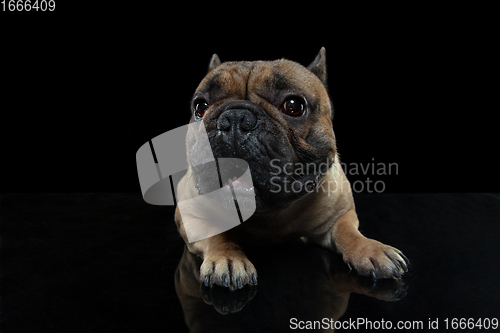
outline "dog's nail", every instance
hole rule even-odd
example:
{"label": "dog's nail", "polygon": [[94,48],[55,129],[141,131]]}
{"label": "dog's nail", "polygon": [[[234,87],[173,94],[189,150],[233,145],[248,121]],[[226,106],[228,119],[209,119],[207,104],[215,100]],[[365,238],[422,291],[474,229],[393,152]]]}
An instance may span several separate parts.
{"label": "dog's nail", "polygon": [[405,273],[408,272],[408,268],[405,262],[401,261],[402,260],[397,260],[397,261]]}
{"label": "dog's nail", "polygon": [[222,276],[223,284],[225,287],[229,287],[229,283],[227,274],[224,273]]}
{"label": "dog's nail", "polygon": [[393,276],[399,279],[400,277],[401,279],[401,275],[398,270],[399,269],[393,269]]}
{"label": "dog's nail", "polygon": [[237,286],[238,289],[242,289],[243,285],[242,286],[242,282],[240,277],[239,276],[236,280]]}
{"label": "dog's nail", "polygon": [[253,285],[257,285],[258,284],[257,280],[257,276],[256,278],[255,274],[252,274],[252,279]]}
{"label": "dog's nail", "polygon": [[377,279],[376,274],[375,276],[375,272],[372,268],[372,270],[370,270],[370,276],[373,281],[376,281]]}
{"label": "dog's nail", "polygon": [[349,274],[352,270],[352,268],[349,262],[346,262],[346,263],[349,268],[349,272],[348,272]]}
{"label": "dog's nail", "polygon": [[207,275],[204,280],[204,284],[207,288],[209,285],[210,279],[210,275]]}
{"label": "dog's nail", "polygon": [[405,260],[407,266],[410,265],[410,262],[408,258],[401,252],[397,253]]}
{"label": "dog's nail", "polygon": [[221,308],[221,312],[225,314],[229,312],[229,308],[228,306],[224,306]]}

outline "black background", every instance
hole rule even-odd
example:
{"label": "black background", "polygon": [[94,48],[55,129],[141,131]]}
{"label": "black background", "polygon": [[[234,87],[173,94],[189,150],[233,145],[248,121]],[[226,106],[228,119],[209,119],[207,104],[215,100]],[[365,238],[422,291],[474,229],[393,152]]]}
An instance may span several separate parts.
{"label": "black background", "polygon": [[[342,290],[342,283],[328,280],[329,272],[348,272],[339,254],[309,246],[294,247],[291,242],[245,248],[245,252],[258,270],[259,278],[256,296],[239,312],[223,316],[214,309],[236,304],[240,296],[219,290],[218,302],[208,306],[196,290],[190,293],[194,305],[184,312],[174,287],[174,277],[182,255],[184,244],[173,221],[174,207],[146,205],[140,195],[133,193],[31,193],[3,195],[1,199],[2,237],[2,275],[1,332],[189,332],[185,317],[199,318],[203,332],[288,332],[290,317],[305,320],[320,320],[333,317],[338,304],[331,294]],[[500,207],[500,194],[462,193],[434,194],[391,193],[376,194],[360,193],[354,195],[361,230],[365,235],[401,249],[411,261],[410,270],[402,280],[404,293],[395,294],[399,301],[389,302],[351,292],[342,322],[362,318],[374,321],[391,321],[395,327],[398,320],[422,321],[425,326],[416,332],[437,332],[428,328],[428,321],[439,320],[439,332],[458,330],[445,329],[445,320],[474,320],[500,318],[500,287],[498,283],[500,247],[498,243]],[[360,281],[367,291],[378,289],[392,295],[391,280],[373,282],[368,278],[360,278],[351,272],[349,276]],[[475,326],[465,332],[490,332]],[[188,270],[182,278],[188,280],[191,275]],[[360,327],[361,333],[374,331]]]}
{"label": "black background", "polygon": [[215,52],[224,60],[270,60],[284,57],[306,65],[313,60],[322,45],[327,48],[328,83],[335,110],[334,128],[342,161],[346,163],[398,163],[398,175],[373,177],[386,183],[386,192],[496,192],[500,191],[499,164],[494,148],[498,142],[494,127],[496,112],[492,99],[495,49],[493,41],[498,28],[489,23],[486,13],[465,8],[421,8],[403,9],[365,8],[349,11],[332,9],[323,19],[320,8],[273,13],[260,10],[256,13],[231,9],[225,14],[196,7],[176,9],[149,4],[79,5],[58,1],[55,12],[1,13],[2,73],[2,148],[4,158],[2,192],[136,192],[140,190],[135,168],[135,154],[138,148],[149,139],[188,122],[190,98],[205,73],[210,56]]}

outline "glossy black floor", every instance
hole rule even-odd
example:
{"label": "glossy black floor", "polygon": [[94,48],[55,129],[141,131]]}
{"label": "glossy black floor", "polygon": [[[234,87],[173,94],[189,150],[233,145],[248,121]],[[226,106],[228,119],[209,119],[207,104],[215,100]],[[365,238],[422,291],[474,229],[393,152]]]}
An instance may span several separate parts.
{"label": "glossy black floor", "polygon": [[[186,252],[173,222],[173,208],[147,205],[138,194],[4,194],[1,201],[2,271],[1,290],[2,332],[187,332],[189,323],[193,332],[279,332],[312,324],[314,320],[327,322],[332,318],[347,326],[351,322],[365,319],[375,325],[392,325],[393,330],[400,320],[406,325],[416,325],[420,332],[429,331],[429,323],[441,331],[446,330],[446,318],[450,329],[453,318],[468,319],[500,318],[500,268],[498,262],[500,255],[500,194],[359,194],[355,196],[362,233],[401,249],[411,261],[410,273],[401,281],[372,281],[349,272],[337,255],[311,245],[293,243],[245,249],[259,272],[259,283],[256,289],[247,288],[231,293],[221,287],[211,290],[201,289],[196,278],[199,260]],[[358,330],[370,330],[367,324],[359,324]],[[476,326],[471,331],[482,331]]]}

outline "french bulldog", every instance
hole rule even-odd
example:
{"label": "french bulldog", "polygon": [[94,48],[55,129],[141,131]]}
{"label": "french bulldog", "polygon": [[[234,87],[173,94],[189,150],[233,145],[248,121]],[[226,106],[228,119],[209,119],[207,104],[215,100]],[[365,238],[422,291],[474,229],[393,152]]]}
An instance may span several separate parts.
{"label": "french bulldog", "polygon": [[[246,243],[277,242],[300,238],[341,254],[344,262],[360,275],[370,277],[374,280],[384,278],[400,278],[408,269],[409,261],[400,250],[364,236],[358,229],[359,223],[350,185],[341,167],[332,126],[333,108],[327,89],[326,52],[323,47],[308,68],[290,60],[222,62],[215,53],[210,60],[208,72],[197,88],[192,98],[190,122],[203,122],[215,158],[238,158],[248,163],[253,183],[251,192],[255,197],[255,212],[247,221],[232,229],[205,239],[189,243],[178,206],[175,215],[176,225],[190,252],[201,257],[200,282],[209,287],[215,284],[235,290],[247,285],[258,285],[257,271],[241,247]],[[179,201],[185,196],[203,195],[220,185],[217,175],[207,175],[207,171],[193,166],[198,158],[196,134],[186,141],[189,166],[186,175],[178,182]],[[234,191],[243,197],[250,186],[228,177],[225,185],[231,184]]]}

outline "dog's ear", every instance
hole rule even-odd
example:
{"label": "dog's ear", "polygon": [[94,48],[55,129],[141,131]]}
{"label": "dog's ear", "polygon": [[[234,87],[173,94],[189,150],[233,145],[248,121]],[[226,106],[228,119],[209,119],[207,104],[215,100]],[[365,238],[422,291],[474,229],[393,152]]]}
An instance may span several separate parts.
{"label": "dog's ear", "polygon": [[327,80],[326,61],[326,51],[324,47],[322,47],[314,60],[307,68],[318,77],[325,86],[326,88],[327,84]]}
{"label": "dog's ear", "polygon": [[208,68],[208,72],[209,72],[220,65],[221,63],[221,62],[217,54],[214,53],[211,58],[210,61]]}

